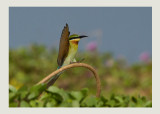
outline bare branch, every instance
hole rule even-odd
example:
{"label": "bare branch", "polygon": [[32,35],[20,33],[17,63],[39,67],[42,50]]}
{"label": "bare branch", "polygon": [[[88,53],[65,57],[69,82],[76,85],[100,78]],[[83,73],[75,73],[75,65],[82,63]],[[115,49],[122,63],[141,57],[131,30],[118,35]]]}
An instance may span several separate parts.
{"label": "bare branch", "polygon": [[83,63],[74,63],[70,64],[59,69],[53,72],[47,76],[39,82],[36,84],[40,84],[45,83],[54,76],[59,73],[68,69],[75,67],[83,67],[87,68],[93,73],[96,80],[97,91],[96,96],[99,97],[100,95],[101,89],[101,85],[99,77],[95,69],[91,66],[87,64]]}

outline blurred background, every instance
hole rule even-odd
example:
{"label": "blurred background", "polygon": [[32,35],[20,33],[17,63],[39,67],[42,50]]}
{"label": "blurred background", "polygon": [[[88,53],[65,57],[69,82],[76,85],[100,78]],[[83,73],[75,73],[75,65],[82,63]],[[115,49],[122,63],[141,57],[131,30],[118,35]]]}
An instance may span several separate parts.
{"label": "blurred background", "polygon": [[[80,41],[79,46],[79,50],[76,57],[79,60],[85,58],[83,62],[93,66],[97,70],[101,80],[102,86],[102,94],[107,97],[114,93],[114,94],[137,95],[141,95],[145,96],[149,99],[152,99],[152,7],[10,7],[9,10],[9,83],[18,89],[24,85],[31,87],[57,68],[57,60],[59,41],[63,27],[68,23],[71,34],[75,33],[77,34],[90,36],[89,37]],[[83,68],[74,68],[63,73],[57,81],[55,85],[68,91],[73,90],[79,90],[85,87],[89,88],[91,94],[95,94],[96,90],[95,81],[91,72]]]}

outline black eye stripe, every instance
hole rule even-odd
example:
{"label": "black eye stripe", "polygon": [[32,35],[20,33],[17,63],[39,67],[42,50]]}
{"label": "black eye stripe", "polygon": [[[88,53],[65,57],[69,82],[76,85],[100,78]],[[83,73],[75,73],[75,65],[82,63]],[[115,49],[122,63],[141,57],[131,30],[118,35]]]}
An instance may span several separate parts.
{"label": "black eye stripe", "polygon": [[80,37],[78,37],[73,37],[68,40],[72,40],[78,38]]}

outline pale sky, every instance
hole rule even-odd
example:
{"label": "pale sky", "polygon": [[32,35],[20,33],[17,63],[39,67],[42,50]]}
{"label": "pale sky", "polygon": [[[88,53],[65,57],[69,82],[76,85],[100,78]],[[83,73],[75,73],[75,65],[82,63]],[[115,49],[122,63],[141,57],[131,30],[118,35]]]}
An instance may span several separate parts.
{"label": "pale sky", "polygon": [[98,42],[98,50],[101,52],[112,52],[115,56],[122,55],[130,62],[134,62],[139,60],[139,55],[143,52],[148,52],[152,55],[152,7],[9,7],[9,48],[17,48],[23,46],[28,46],[33,43],[42,44],[49,48],[54,47],[58,49],[59,41],[61,34],[62,30],[66,23],[68,23],[71,34],[76,33],[82,35],[86,35],[90,37],[85,39],[80,41],[79,46],[79,50],[83,51],[86,47],[87,43],[94,41]]}

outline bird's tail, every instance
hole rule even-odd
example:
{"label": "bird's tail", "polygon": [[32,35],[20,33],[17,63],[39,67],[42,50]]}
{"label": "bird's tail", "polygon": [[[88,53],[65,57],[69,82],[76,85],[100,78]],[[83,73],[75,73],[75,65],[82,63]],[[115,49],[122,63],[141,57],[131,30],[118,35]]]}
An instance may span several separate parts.
{"label": "bird's tail", "polygon": [[[49,87],[54,84],[57,79],[58,79],[62,72],[61,72],[57,74],[50,79],[47,83],[47,87]],[[56,68],[59,69],[61,67]]]}
{"label": "bird's tail", "polygon": [[49,87],[55,83],[55,82],[59,77],[61,73],[56,74],[54,77],[52,77],[47,83],[47,87]]}

